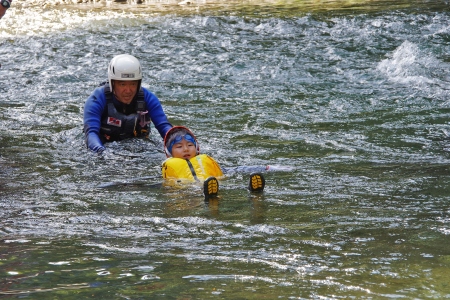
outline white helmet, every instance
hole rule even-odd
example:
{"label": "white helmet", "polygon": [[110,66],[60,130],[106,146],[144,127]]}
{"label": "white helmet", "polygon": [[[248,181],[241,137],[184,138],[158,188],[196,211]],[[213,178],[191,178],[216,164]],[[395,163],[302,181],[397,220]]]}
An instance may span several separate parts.
{"label": "white helmet", "polygon": [[140,64],[137,58],[131,55],[127,54],[122,54],[114,57],[111,61],[108,68],[108,78],[110,87],[112,90],[112,80],[130,81],[137,80],[142,80],[142,73]]}

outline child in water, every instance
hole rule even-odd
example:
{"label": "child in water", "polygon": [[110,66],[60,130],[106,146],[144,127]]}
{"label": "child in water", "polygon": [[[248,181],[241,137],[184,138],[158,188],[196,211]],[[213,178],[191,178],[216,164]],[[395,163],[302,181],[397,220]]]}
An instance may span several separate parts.
{"label": "child in water", "polygon": [[[213,198],[218,196],[219,186],[218,179],[224,176],[223,172],[218,163],[211,157],[205,154],[200,154],[200,148],[197,140],[194,134],[187,128],[183,126],[175,126],[166,133],[164,141],[166,155],[168,158],[162,163],[162,175],[164,179],[174,180],[177,182],[203,182],[203,190],[206,200]],[[251,192],[261,192],[264,190],[265,182],[264,176],[260,173],[251,173],[248,187]]]}

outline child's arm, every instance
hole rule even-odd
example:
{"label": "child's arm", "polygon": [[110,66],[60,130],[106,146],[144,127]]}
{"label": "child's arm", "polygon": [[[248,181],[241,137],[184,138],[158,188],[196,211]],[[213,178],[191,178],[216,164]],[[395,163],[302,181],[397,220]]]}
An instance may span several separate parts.
{"label": "child's arm", "polygon": [[235,173],[255,173],[268,172],[283,171],[288,172],[294,170],[294,167],[286,166],[272,165],[268,165],[266,166],[246,166],[226,167],[222,167],[222,171],[227,175]]}

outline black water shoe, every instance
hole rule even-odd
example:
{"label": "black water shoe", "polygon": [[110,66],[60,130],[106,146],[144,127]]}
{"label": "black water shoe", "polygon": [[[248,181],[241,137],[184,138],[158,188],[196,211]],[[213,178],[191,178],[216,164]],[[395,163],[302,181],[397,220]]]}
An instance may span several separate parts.
{"label": "black water shoe", "polygon": [[219,189],[219,185],[218,180],[214,177],[210,177],[206,179],[203,184],[203,188],[204,192],[205,200],[209,200],[211,198],[216,198],[218,195]]}
{"label": "black water shoe", "polygon": [[264,190],[265,184],[265,180],[264,176],[260,173],[252,173],[250,176],[248,188],[251,192],[261,192]]}

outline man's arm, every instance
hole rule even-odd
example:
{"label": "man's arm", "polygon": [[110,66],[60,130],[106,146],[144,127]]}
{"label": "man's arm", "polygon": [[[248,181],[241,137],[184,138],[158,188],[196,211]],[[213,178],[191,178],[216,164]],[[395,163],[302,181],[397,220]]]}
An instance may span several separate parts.
{"label": "man's arm", "polygon": [[84,129],[86,144],[89,149],[95,152],[101,152],[105,150],[105,148],[99,137],[101,124],[101,119],[104,109],[106,101],[104,94],[104,90],[102,87],[96,89],[89,97],[86,102],[84,108]]}
{"label": "man's arm", "polygon": [[165,135],[169,129],[173,127],[169,122],[164,112],[161,104],[158,98],[152,93],[146,89],[144,89],[144,96],[149,114],[150,117],[155,127],[158,131],[162,138],[164,139]]}

